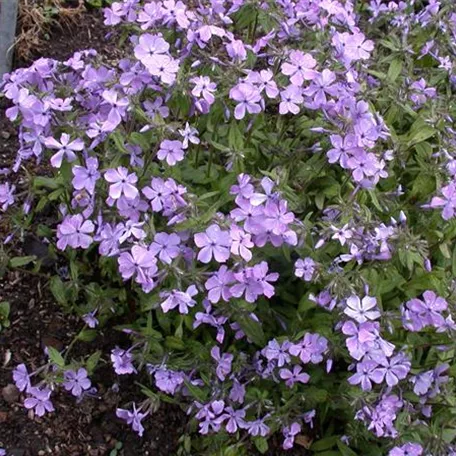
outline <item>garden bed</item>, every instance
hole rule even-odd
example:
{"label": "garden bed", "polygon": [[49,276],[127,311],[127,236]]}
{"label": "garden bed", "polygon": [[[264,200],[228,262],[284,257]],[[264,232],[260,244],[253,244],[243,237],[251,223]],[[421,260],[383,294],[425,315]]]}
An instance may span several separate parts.
{"label": "garden bed", "polygon": [[[0,282],[0,301],[7,301],[11,303],[10,327],[0,333],[0,448],[6,448],[9,456],[39,456],[48,454],[66,456],[100,456],[110,454],[113,449],[119,448],[118,456],[174,456],[179,441],[187,426],[187,416],[179,407],[165,404],[145,424],[145,437],[141,440],[115,416],[115,408],[121,404],[135,399],[138,392],[128,379],[119,385],[120,394],[116,389],[117,378],[110,365],[98,372],[92,383],[99,389],[96,396],[77,405],[68,395],[60,394],[54,401],[57,413],[41,418],[34,417],[21,405],[23,396],[12,385],[12,368],[23,362],[34,368],[40,366],[45,358],[44,349],[48,346],[61,350],[71,343],[81,325],[78,319],[63,313],[48,289],[49,281],[45,273],[36,275],[28,271],[22,272],[8,273]],[[102,55],[114,60],[122,56],[112,29],[104,25],[101,10],[89,9],[81,13],[76,21],[60,23],[55,22],[41,52],[31,52],[29,59],[17,58],[13,67],[18,68],[29,65],[32,61],[41,57],[66,60],[79,50],[94,49]],[[18,148],[17,131],[5,115],[0,115],[0,160],[3,166],[11,166]],[[82,356],[98,348],[109,350],[123,340],[118,331],[112,329],[101,335],[88,346],[84,343],[76,344],[75,350]],[[26,243],[14,245],[17,255],[40,255],[46,247],[30,237]],[[270,456],[276,456],[282,454],[280,441],[274,439],[276,446],[271,445]],[[17,187],[23,186],[22,174],[18,173],[12,180]],[[297,448],[286,455],[307,455],[306,450]],[[39,167],[32,172],[43,175],[48,174],[45,167]],[[7,103],[1,102],[0,109],[4,110]],[[0,234],[5,234],[0,224]]]}

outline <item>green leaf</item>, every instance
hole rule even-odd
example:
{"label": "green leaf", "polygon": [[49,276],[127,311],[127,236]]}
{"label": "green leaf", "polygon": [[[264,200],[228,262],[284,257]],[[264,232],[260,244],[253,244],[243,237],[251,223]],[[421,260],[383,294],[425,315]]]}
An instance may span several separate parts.
{"label": "green leaf", "polygon": [[341,441],[337,441],[337,446],[342,455],[343,456],[358,456],[357,454]]}
{"label": "green leaf", "polygon": [[435,135],[437,131],[423,120],[420,116],[412,125],[409,132],[407,136],[408,146],[410,147],[426,140]]}
{"label": "green leaf", "polygon": [[62,305],[66,305],[67,304],[67,300],[65,287],[62,281],[59,276],[53,276],[50,281],[50,289],[54,297],[58,303]]}
{"label": "green leaf", "polygon": [[243,314],[238,316],[236,320],[239,324],[241,328],[250,340],[251,340],[258,346],[264,347],[266,343],[264,332],[261,323],[254,320],[248,315]]}
{"label": "green leaf", "polygon": [[453,276],[456,276],[456,244],[453,250],[452,259],[452,272]]}
{"label": "green leaf", "polygon": [[199,401],[203,403],[206,401],[207,395],[205,390],[192,384],[192,383],[186,380],[184,382],[187,388],[192,395],[194,397]]}
{"label": "green leaf", "polygon": [[9,263],[10,267],[15,268],[24,266],[36,260],[36,256],[25,256],[23,257],[14,257],[9,260]]}
{"label": "green leaf", "polygon": [[400,74],[402,70],[403,66],[403,63],[401,59],[397,58],[393,59],[390,65],[387,76],[390,82],[394,82]]}
{"label": "green leaf", "polygon": [[439,249],[445,258],[450,259],[452,258],[452,256],[449,249],[449,245],[446,243],[444,243],[439,245]]}
{"label": "green leaf", "polygon": [[10,305],[8,301],[3,301],[1,302],[0,303],[0,316],[4,318],[5,320],[9,317],[10,311]]}
{"label": "green leaf", "polygon": [[174,336],[167,336],[165,340],[165,343],[168,348],[178,350],[185,350],[186,346],[184,342],[179,338]]}
{"label": "green leaf", "polygon": [[317,452],[330,449],[334,447],[340,439],[340,437],[336,435],[333,435],[319,440],[312,444],[311,449],[313,451],[317,451]]}
{"label": "green leaf", "polygon": [[93,341],[96,337],[97,335],[97,331],[92,329],[84,329],[77,335],[77,339],[84,342],[89,342]]}
{"label": "green leaf", "polygon": [[60,186],[56,179],[42,176],[38,176],[34,178],[33,182],[33,186],[36,188],[46,188],[50,189],[55,190]]}
{"label": "green leaf", "polygon": [[263,437],[255,437],[253,439],[255,446],[257,449],[261,454],[265,454],[268,450],[268,448],[269,448],[267,439]]}
{"label": "green leaf", "polygon": [[53,348],[55,347],[48,346],[47,348],[50,360],[59,367],[62,368],[65,366],[65,361],[64,359],[57,349]]}
{"label": "green leaf", "polygon": [[86,362],[86,367],[89,374],[93,373],[101,357],[101,352],[102,351],[98,350],[89,357]]}

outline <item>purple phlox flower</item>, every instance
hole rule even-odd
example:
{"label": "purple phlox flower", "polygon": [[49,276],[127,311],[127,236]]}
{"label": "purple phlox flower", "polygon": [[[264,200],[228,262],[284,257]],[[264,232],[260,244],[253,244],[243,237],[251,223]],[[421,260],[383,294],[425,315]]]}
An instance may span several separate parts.
{"label": "purple phlox flower", "polygon": [[348,378],[348,382],[352,385],[356,385],[360,384],[363,391],[371,391],[372,387],[372,381],[379,383],[378,381],[381,377],[376,371],[378,363],[372,360],[364,360],[366,361],[359,362],[356,366],[356,374],[355,374]]}
{"label": "purple phlox flower", "polygon": [[448,304],[445,299],[439,297],[432,291],[429,290],[423,293],[424,300],[416,298],[410,300],[406,302],[402,309],[403,324],[405,328],[411,331],[420,331],[426,326],[433,326],[439,328],[445,324],[445,319],[440,313],[448,309]]}
{"label": "purple phlox flower", "polygon": [[374,44],[371,40],[367,40],[364,34],[360,32],[352,34],[348,34],[345,43],[345,55],[351,60],[365,60],[369,59],[371,53],[374,48]]}
{"label": "purple phlox flower", "polygon": [[144,428],[141,422],[148,414],[149,412],[144,413],[140,413],[140,409],[136,409],[136,406],[133,402],[133,411],[128,410],[119,408],[116,411],[116,416],[121,419],[125,421],[129,425],[131,425],[133,430],[138,433],[139,436],[142,437],[144,432]]}
{"label": "purple phlox flower", "polygon": [[64,377],[65,381],[63,383],[64,388],[68,391],[70,391],[73,396],[77,397],[81,396],[81,395],[84,390],[88,390],[91,386],[91,382],[88,376],[86,369],[80,368],[76,371],[68,370],[64,373]]}
{"label": "purple phlox flower", "polygon": [[122,71],[119,81],[122,86],[126,87],[125,92],[128,94],[135,94],[151,81],[151,77],[140,62],[134,62],[128,59],[122,59],[119,63],[119,67]]}
{"label": "purple phlox flower", "polygon": [[166,264],[171,264],[173,259],[179,256],[180,252],[180,239],[178,235],[174,233],[169,234],[162,232],[156,234],[154,238],[154,242],[150,246],[149,250],[153,255],[157,255],[162,262]]}
{"label": "purple phlox flower", "polygon": [[377,437],[391,437],[395,438],[398,434],[397,430],[394,427],[394,421],[396,420],[397,414],[403,406],[403,402],[395,395],[383,395],[377,405],[373,408],[366,406],[357,412],[355,418],[364,421],[368,425],[368,429],[373,431]]}
{"label": "purple phlox flower", "polygon": [[324,290],[321,292],[316,296],[310,292],[309,296],[309,300],[316,303],[318,305],[330,311],[332,311],[336,305],[338,300],[334,299],[331,294],[328,290]]}
{"label": "purple phlox flower", "polygon": [[181,136],[183,137],[182,146],[183,149],[187,149],[189,145],[189,143],[196,144],[196,145],[200,143],[200,140],[198,136],[198,130],[190,125],[187,121],[184,129],[180,129],[178,130]]}
{"label": "purple phlox flower", "polygon": [[223,412],[225,407],[225,404],[223,400],[215,400],[210,403],[203,405],[196,402],[195,405],[200,409],[195,417],[200,421],[200,433],[204,435],[208,433],[211,429],[215,432],[219,431],[221,426],[218,419]]}
{"label": "purple phlox flower", "polygon": [[377,308],[377,301],[375,297],[365,296],[362,300],[358,297],[352,294],[346,301],[347,306],[344,310],[345,314],[359,323],[363,323],[369,320],[374,320],[379,319],[381,315]]}
{"label": "purple phlox flower", "polygon": [[138,190],[135,185],[138,180],[136,173],[128,173],[128,169],[124,167],[119,167],[116,169],[111,169],[107,170],[104,176],[105,180],[111,184],[109,188],[109,195],[113,200],[119,199],[123,194],[127,199],[131,200],[135,199],[139,194]]}
{"label": "purple phlox flower", "polygon": [[[366,353],[367,351],[366,343],[375,341],[378,336],[378,329],[375,325],[370,326],[369,323],[365,323],[359,326],[355,323],[351,321],[346,321],[341,328],[344,335],[349,336],[346,341],[346,345],[349,350],[350,356],[359,361]],[[360,331],[364,325],[363,332]]]}
{"label": "purple phlox flower", "polygon": [[161,36],[157,35],[152,35],[148,33],[142,34],[139,38],[138,43],[134,50],[135,57],[145,65],[143,66],[149,67],[158,57],[168,53],[170,46]]}
{"label": "purple phlox flower", "polygon": [[240,62],[245,61],[247,58],[247,50],[242,40],[232,39],[230,42],[225,45],[226,50],[228,54],[231,58],[232,60]]}
{"label": "purple phlox flower", "polygon": [[158,113],[162,118],[167,118],[169,115],[169,109],[164,102],[163,97],[157,97],[153,102],[149,100],[144,101],[143,105],[146,112],[149,117],[150,117],[153,121]]}
{"label": "purple phlox flower", "polygon": [[279,95],[279,90],[276,83],[273,78],[274,76],[273,72],[269,69],[265,70],[261,70],[260,72],[254,71],[250,71],[245,81],[254,84],[259,88],[260,92],[265,91],[266,95],[270,98],[275,98]]}
{"label": "purple phlox flower", "polygon": [[245,422],[245,429],[247,429],[249,435],[254,436],[260,436],[264,437],[268,435],[270,433],[270,429],[268,425],[265,424],[265,418],[261,418],[259,419]]}
{"label": "purple phlox flower", "polygon": [[327,95],[333,96],[337,96],[339,92],[339,88],[337,84],[333,84],[336,80],[336,74],[328,69],[324,69],[321,73],[317,74],[317,75],[312,81],[310,86],[303,90],[303,94],[309,97],[312,97],[312,101],[311,106],[313,109],[317,109],[326,105],[328,101],[327,99]]}
{"label": "purple phlox flower", "polygon": [[146,222],[136,222],[132,220],[127,220],[125,224],[121,223],[117,227],[120,233],[119,240],[120,244],[122,244],[128,240],[133,240],[133,238],[137,240],[142,240],[146,238],[146,232],[142,228]]}
{"label": "purple phlox flower", "polygon": [[432,208],[443,207],[442,216],[443,220],[448,220],[454,217],[456,213],[456,183],[453,182],[443,187],[441,190],[442,197],[433,197],[431,201],[429,206]]}
{"label": "purple phlox flower", "polygon": [[20,364],[16,366],[16,367],[13,371],[13,379],[17,388],[21,391],[28,391],[31,386],[30,376],[26,367],[25,364]]}
{"label": "purple phlox flower", "polygon": [[160,368],[155,371],[154,375],[155,381],[155,385],[162,391],[168,394],[174,395],[179,388],[184,384],[184,380],[185,378],[183,373],[178,371],[174,371],[170,369],[166,368]]}
{"label": "purple phlox flower", "polygon": [[240,297],[245,294],[246,301],[251,302],[255,302],[259,295],[264,295],[268,298],[271,298],[275,293],[274,287],[268,282],[273,282],[277,281],[279,277],[278,273],[268,273],[268,263],[264,261],[254,266],[246,268],[240,272],[234,273],[235,278],[238,283],[233,286],[230,291],[236,297]]}
{"label": "purple phlox flower", "polygon": [[53,167],[60,168],[64,157],[66,157],[67,161],[71,162],[75,161],[77,157],[75,152],[84,150],[84,142],[80,139],[70,140],[70,135],[66,133],[63,133],[60,138],[60,142],[53,137],[49,137],[45,139],[45,144],[47,148],[59,150],[51,158],[51,164]]}
{"label": "purple phlox flower", "polygon": [[313,259],[309,257],[307,257],[303,259],[298,259],[295,263],[295,276],[301,278],[305,281],[312,281],[315,271],[316,265]]}
{"label": "purple phlox flower", "polygon": [[270,361],[276,361],[279,368],[290,362],[290,356],[288,352],[290,348],[291,344],[289,341],[284,341],[281,345],[276,339],[272,339],[274,340],[269,341],[267,346],[262,350],[262,354]]}
{"label": "purple phlox flower", "polygon": [[278,203],[278,193],[272,191],[276,184],[273,180],[268,177],[264,177],[260,182],[263,192],[254,193],[249,197],[250,203],[254,206],[259,206],[270,201]]}
{"label": "purple phlox flower", "polygon": [[284,115],[290,113],[295,115],[299,113],[300,109],[300,105],[305,101],[302,95],[302,89],[294,85],[290,85],[280,92],[281,100],[279,107],[279,114]]}
{"label": "purple phlox flower", "polygon": [[356,136],[352,134],[348,134],[343,137],[339,135],[331,135],[330,138],[333,148],[328,151],[327,155],[329,163],[334,163],[339,162],[340,166],[345,169],[349,168],[349,161],[352,156],[356,153],[363,153],[362,148],[358,147],[358,144]]}
{"label": "purple phlox flower", "polygon": [[303,418],[305,423],[309,424],[309,426],[312,430],[314,426],[314,425],[313,421],[316,415],[316,411],[314,409],[304,413]]}
{"label": "purple phlox flower", "polygon": [[237,176],[237,180],[238,184],[231,186],[230,194],[240,196],[238,197],[243,198],[243,201],[247,200],[253,195],[254,191],[254,187],[251,183],[251,176],[246,174],[242,173]]}
{"label": "purple phlox flower", "polygon": [[337,239],[343,247],[345,244],[347,240],[352,238],[353,236],[353,231],[349,228],[348,223],[341,228],[338,228],[332,225],[331,224],[331,228],[335,233],[332,237],[332,239]]}
{"label": "purple phlox flower", "polygon": [[245,385],[241,383],[235,378],[233,380],[233,384],[231,390],[230,389],[229,399],[240,404],[244,403],[245,397],[246,392]]}
{"label": "purple phlox flower", "polygon": [[440,333],[448,331],[456,331],[456,324],[453,319],[452,315],[450,313],[445,319],[445,321],[440,324],[437,328],[437,332]]}
{"label": "purple phlox flower", "polygon": [[194,238],[195,243],[200,249],[197,259],[203,263],[209,263],[212,259],[213,256],[216,262],[222,263],[226,262],[230,255],[230,251],[231,241],[229,232],[221,230],[219,226],[214,224],[208,227],[204,233],[195,233]]}
{"label": "purple phlox flower", "polygon": [[239,429],[244,429],[246,425],[244,418],[246,414],[245,409],[234,410],[231,406],[224,408],[224,413],[217,418],[216,421],[219,425],[225,422],[225,428],[228,433],[235,433]]}
{"label": "purple phlox flower", "polygon": [[208,279],[205,284],[205,287],[208,292],[208,298],[210,302],[215,303],[219,302],[221,299],[227,303],[232,296],[230,289],[232,285],[235,280],[233,272],[224,265]]}
{"label": "purple phlox flower", "polygon": [[420,444],[416,443],[407,443],[403,445],[395,447],[388,453],[388,456],[419,456],[423,455],[423,448]]}
{"label": "purple phlox flower", "polygon": [[153,254],[145,247],[140,245],[135,245],[131,248],[131,252],[122,252],[118,259],[119,270],[124,280],[128,280],[136,274],[136,282],[141,285],[146,284],[153,285],[152,277],[154,276],[158,269],[156,265],[157,261]]}
{"label": "purple phlox flower", "polygon": [[182,161],[184,158],[184,146],[181,141],[173,140],[165,140],[160,143],[160,148],[157,154],[157,158],[161,160],[165,160],[169,166],[174,166],[178,162]]}
{"label": "purple phlox flower", "polygon": [[314,79],[319,73],[313,69],[317,66],[317,61],[309,54],[298,50],[290,51],[288,61],[282,64],[281,69],[282,74],[290,77],[290,82],[295,86],[302,86],[304,81]]}
{"label": "purple phlox flower", "polygon": [[72,182],[73,186],[76,190],[80,190],[84,189],[93,195],[96,183],[99,178],[100,174],[98,171],[98,159],[95,157],[90,157],[86,159],[86,167],[82,166],[73,166],[72,171],[74,176]]}
{"label": "purple phlox flower", "polygon": [[354,243],[353,242],[350,246],[350,254],[344,254],[340,255],[340,261],[343,262],[348,262],[353,260],[357,261],[358,264],[362,264],[364,260],[364,255],[365,253],[363,249],[359,247]]}
{"label": "purple phlox flower", "polygon": [[123,224],[118,224],[114,226],[108,223],[100,224],[99,230],[95,238],[95,240],[100,242],[99,249],[99,253],[103,256],[111,256],[116,255],[119,251],[119,240],[124,230]]}
{"label": "purple phlox flower", "polygon": [[200,77],[195,77],[189,80],[195,85],[191,92],[193,96],[200,98],[202,97],[209,105],[213,104],[215,100],[214,92],[216,91],[217,85],[211,81],[208,76],[198,76]]}
{"label": "purple phlox flower", "polygon": [[251,240],[251,235],[238,226],[232,223],[230,230],[231,246],[231,253],[239,256],[243,258],[247,262],[252,259],[252,253],[249,249],[253,248],[254,244]]}
{"label": "purple phlox flower", "polygon": [[[244,230],[248,232],[252,232],[255,225],[259,225],[255,228],[259,229],[260,223],[259,224],[260,218],[264,213],[264,208],[252,205],[250,201],[239,195],[236,198],[236,204],[238,207],[230,212],[230,216],[232,217],[235,222],[244,222]],[[263,221],[264,217],[260,220]]]}
{"label": "purple phlox flower", "polygon": [[412,91],[410,98],[417,106],[421,106],[429,99],[435,98],[437,93],[435,88],[427,87],[427,83],[425,79],[421,78],[420,80],[414,82],[409,86]]}
{"label": "purple phlox flower", "polygon": [[285,384],[291,388],[296,383],[308,383],[310,377],[307,373],[303,372],[301,366],[295,365],[292,370],[284,368],[280,370],[280,377],[284,380],[286,380]]}
{"label": "purple phlox flower", "polygon": [[280,235],[284,234],[288,229],[288,225],[294,221],[295,217],[293,213],[288,211],[287,201],[283,200],[277,201],[279,202],[269,201],[266,205],[264,211],[264,215],[267,217],[264,223],[267,228],[272,231],[273,234]]}
{"label": "purple phlox flower", "polygon": [[202,324],[207,324],[217,329],[216,339],[218,343],[222,344],[224,340],[225,334],[225,330],[224,325],[228,320],[228,318],[223,316],[215,316],[211,314],[211,307],[208,300],[203,300],[203,305],[205,308],[205,312],[197,312],[194,317],[193,328],[197,328]]}
{"label": "purple phlox flower", "polygon": [[120,94],[115,90],[105,90],[102,95],[103,98],[110,110],[107,116],[107,120],[103,123],[102,130],[105,132],[110,132],[114,130],[121,122],[126,112],[129,105],[129,100],[125,97],[120,99]]}
{"label": "purple phlox flower", "polygon": [[310,363],[317,364],[323,360],[323,356],[328,350],[328,342],[326,338],[318,334],[306,333],[303,339],[296,343],[291,345],[289,348],[289,351],[291,355],[299,357],[304,364]]}
{"label": "purple phlox flower", "polygon": [[86,323],[89,328],[95,328],[99,323],[98,319],[95,316],[98,310],[99,309],[95,309],[95,310],[86,314],[82,316],[83,321]]}
{"label": "purple phlox flower", "polygon": [[187,10],[185,3],[179,0],[178,1],[172,0],[167,0],[163,2],[162,12],[163,14],[163,24],[168,26],[172,24],[177,23],[181,28],[186,29],[188,28],[190,23],[189,20]]}
{"label": "purple phlox flower", "polygon": [[239,103],[235,107],[234,115],[237,120],[241,120],[245,117],[246,111],[250,114],[258,114],[262,109],[260,103],[262,99],[259,89],[253,85],[249,83],[240,83],[231,89],[229,94],[230,98],[234,100]]}
{"label": "purple phlox flower", "polygon": [[48,388],[44,388],[40,389],[36,387],[30,387],[26,392],[32,396],[24,400],[24,406],[28,409],[34,409],[35,413],[38,417],[42,417],[46,412],[52,412],[55,410],[53,405],[50,399],[51,394],[51,390]]}
{"label": "purple phlox flower", "polygon": [[357,143],[360,148],[365,148],[372,149],[380,136],[382,136],[381,131],[381,127],[372,119],[360,118],[354,125],[354,129],[357,139]]}
{"label": "purple phlox flower", "polygon": [[222,382],[225,381],[226,376],[231,372],[232,364],[234,357],[232,354],[226,353],[221,354],[219,346],[214,346],[211,350],[211,355],[213,359],[217,362],[216,372],[217,376]]}
{"label": "purple phlox flower", "polygon": [[298,435],[301,431],[301,426],[298,422],[294,422],[289,426],[287,426],[283,428],[282,432],[284,437],[283,448],[286,450],[293,448],[296,435]]}
{"label": "purple phlox flower", "polygon": [[67,246],[74,248],[78,248],[80,247],[84,249],[88,248],[91,244],[93,240],[92,236],[89,235],[95,231],[95,227],[92,221],[83,219],[85,218],[80,214],[70,216],[66,216],[62,223],[58,226],[57,233],[57,247],[61,250],[65,250]]}
{"label": "purple phlox flower", "polygon": [[373,374],[373,378],[376,383],[381,383],[385,379],[388,386],[392,387],[398,384],[400,380],[406,379],[411,367],[411,363],[408,357],[404,354],[401,353],[389,359],[385,357],[380,362],[381,365],[374,370]]}
{"label": "purple phlox flower", "polygon": [[359,149],[354,151],[353,155],[349,158],[347,163],[348,167],[352,170],[353,179],[357,182],[361,182],[364,180],[374,176],[376,174],[378,167],[378,161],[376,157],[373,153],[366,153],[363,149]]}
{"label": "purple phlox flower", "polygon": [[3,211],[6,211],[9,206],[13,205],[15,200],[14,193],[16,189],[16,185],[11,185],[7,182],[3,184],[0,184],[0,206]]}
{"label": "purple phlox flower", "polygon": [[178,306],[180,314],[188,314],[189,310],[188,311],[189,307],[194,307],[196,303],[192,296],[198,295],[198,291],[195,285],[190,285],[185,292],[178,290],[173,290],[170,292],[164,292],[160,293],[160,297],[166,297],[165,301],[160,304],[162,309],[165,314],[170,310],[174,309]]}
{"label": "purple phlox flower", "polygon": [[111,350],[111,360],[116,374],[121,375],[136,373],[136,370],[133,365],[132,360],[133,362],[133,355],[128,351],[118,348]]}
{"label": "purple phlox flower", "polygon": [[150,200],[151,206],[154,212],[159,212],[163,210],[163,208],[167,206],[167,202],[170,197],[172,192],[171,188],[167,184],[166,186],[167,182],[161,178],[152,178],[150,188],[148,185],[142,189],[143,194]]}

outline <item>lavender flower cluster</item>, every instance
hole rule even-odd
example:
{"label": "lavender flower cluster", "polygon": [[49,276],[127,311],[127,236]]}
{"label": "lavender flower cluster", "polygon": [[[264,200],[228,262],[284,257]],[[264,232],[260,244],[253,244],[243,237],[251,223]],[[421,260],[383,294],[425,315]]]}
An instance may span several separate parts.
{"label": "lavender flower cluster", "polygon": [[[44,58],[3,78],[3,94],[11,103],[5,115],[18,126],[20,145],[13,168],[0,168],[0,210],[8,216],[23,202],[22,213],[35,216],[47,205],[52,205],[60,222],[44,237],[60,256],[97,270],[104,291],[87,306],[79,294],[72,304],[90,331],[109,322],[112,315],[125,315],[125,301],[135,302],[137,322],[124,330],[133,339],[130,347],[113,347],[109,357],[117,376],[146,376],[153,388],[143,402],[116,411],[140,437],[146,432],[143,423],[154,411],[155,398],[180,397],[202,436],[221,435],[228,440],[245,434],[263,452],[270,434],[282,433],[284,449],[291,449],[304,433],[321,439],[326,418],[335,426],[340,410],[349,411],[336,445],[349,451],[351,446],[366,455],[455,455],[451,434],[437,436],[441,411],[454,404],[453,374],[455,325],[452,314],[456,298],[456,250],[450,251],[456,232],[451,220],[456,214],[456,138],[451,125],[455,110],[448,94],[455,88],[456,12],[452,1],[372,1],[357,5],[352,0],[200,0],[195,2],[122,0],[105,9],[105,24],[126,29],[128,57],[109,65],[93,49],[79,52],[65,62]],[[50,396],[60,385],[79,400],[96,392],[88,376],[94,360],[68,363],[62,355],[51,351],[45,365],[30,375],[23,363],[14,370],[15,385],[27,395],[23,405],[40,417],[55,410]],[[32,161],[50,166],[54,177],[39,178],[20,190],[8,179]],[[5,244],[22,235],[22,227],[13,225]],[[74,273],[61,287],[71,287]],[[33,375],[42,379],[32,387]]]}

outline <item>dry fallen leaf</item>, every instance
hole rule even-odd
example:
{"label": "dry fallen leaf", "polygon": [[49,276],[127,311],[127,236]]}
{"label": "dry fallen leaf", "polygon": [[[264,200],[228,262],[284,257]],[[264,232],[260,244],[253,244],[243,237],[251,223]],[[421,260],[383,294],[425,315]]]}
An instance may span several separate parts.
{"label": "dry fallen leaf", "polygon": [[313,439],[308,436],[303,435],[299,434],[300,435],[297,435],[294,442],[306,449],[310,449],[311,445],[312,445]]}

